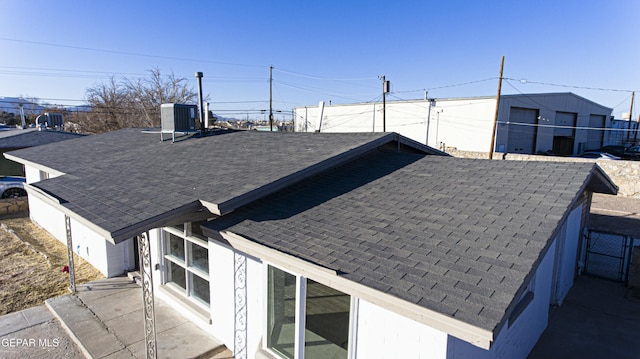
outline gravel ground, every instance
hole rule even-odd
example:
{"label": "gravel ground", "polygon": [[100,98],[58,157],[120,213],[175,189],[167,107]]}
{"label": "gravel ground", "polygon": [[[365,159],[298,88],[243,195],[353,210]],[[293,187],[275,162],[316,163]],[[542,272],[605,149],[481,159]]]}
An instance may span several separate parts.
{"label": "gravel ground", "polygon": [[[61,295],[68,294],[69,280],[69,274],[61,272],[62,267],[68,264],[67,251],[66,245],[50,236],[47,232],[32,223],[28,217],[0,220],[0,286],[0,315],[43,304],[44,300]],[[76,272],[76,283],[79,284],[103,278],[102,274],[81,258],[74,256],[74,260]]]}

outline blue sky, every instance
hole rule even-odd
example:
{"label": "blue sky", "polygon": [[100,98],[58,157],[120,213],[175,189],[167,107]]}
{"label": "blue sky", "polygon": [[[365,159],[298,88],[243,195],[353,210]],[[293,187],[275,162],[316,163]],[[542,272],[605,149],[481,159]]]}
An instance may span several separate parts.
{"label": "blue sky", "polygon": [[[335,103],[365,102],[379,99],[381,90],[379,75],[385,75],[392,85],[391,100],[423,98],[423,89],[429,89],[429,97],[495,96],[501,56],[505,57],[503,93],[574,92],[613,109],[616,117],[629,110],[631,90],[640,90],[640,32],[637,28],[640,0],[443,1],[307,1],[96,1],[0,0],[0,96],[30,96],[61,104],[78,104],[85,96],[85,89],[112,76],[143,77],[148,69],[158,68],[164,73],[172,72],[195,83],[194,71],[204,72],[203,89],[209,96],[214,112],[242,117],[261,118],[259,110],[268,109],[269,89],[269,66],[273,65],[274,109],[288,113],[296,106],[316,106],[320,100]],[[634,119],[640,111],[636,100]]]}

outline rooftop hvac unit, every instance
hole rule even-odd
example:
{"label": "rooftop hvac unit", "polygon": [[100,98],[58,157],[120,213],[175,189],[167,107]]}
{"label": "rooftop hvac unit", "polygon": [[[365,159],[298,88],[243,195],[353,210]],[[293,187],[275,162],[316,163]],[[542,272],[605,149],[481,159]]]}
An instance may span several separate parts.
{"label": "rooftop hvac unit", "polygon": [[37,126],[40,131],[44,128],[53,128],[59,130],[64,130],[64,119],[63,114],[59,113],[44,113],[44,114],[37,116],[35,121]]}
{"label": "rooftop hvac unit", "polygon": [[197,105],[175,104],[161,104],[161,125],[163,131],[182,132],[195,131],[197,127],[195,127],[197,116]]}
{"label": "rooftop hvac unit", "polygon": [[183,133],[196,131],[197,109],[197,105],[175,104],[161,104],[161,133],[173,133],[173,140],[175,140],[175,133]]}

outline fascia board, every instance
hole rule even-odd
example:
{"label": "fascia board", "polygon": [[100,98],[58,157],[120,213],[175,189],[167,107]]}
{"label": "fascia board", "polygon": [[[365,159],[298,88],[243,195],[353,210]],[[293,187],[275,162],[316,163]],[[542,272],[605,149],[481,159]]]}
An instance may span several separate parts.
{"label": "fascia board", "polygon": [[262,245],[228,231],[222,231],[218,233],[222,240],[226,241],[231,247],[284,269],[309,278],[335,289],[412,319],[465,341],[484,349],[489,349],[494,339],[494,332],[477,327],[391,295],[339,276],[336,271],[326,268]]}
{"label": "fascia board", "polygon": [[4,153],[4,157],[15,162],[21,163],[21,164],[35,168],[41,171],[46,172],[55,176],[60,176],[65,175],[65,173],[55,169],[45,166],[41,164],[37,163],[17,157],[9,153]]}
{"label": "fascia board", "polygon": [[[199,201],[196,201],[160,215],[113,232],[111,232],[97,225],[66,207],[57,199],[44,191],[32,185],[27,184],[25,187],[30,196],[35,196],[64,214],[77,221],[105,239],[113,244],[117,244],[147,231],[153,228],[159,228],[170,224],[172,222],[184,218],[184,221],[190,220],[194,220],[193,214],[202,211],[203,208]],[[197,216],[197,219],[206,219],[212,217],[212,214],[204,212],[202,215]]]}
{"label": "fascia board", "polygon": [[92,222],[77,214],[66,207],[56,198],[48,194],[44,191],[30,184],[26,184],[25,187],[27,190],[29,196],[35,196],[64,214],[75,220],[79,222],[93,231],[106,239],[111,241],[111,233],[103,228],[96,225]]}
{"label": "fascia board", "polygon": [[116,244],[145,232],[154,228],[158,228],[170,225],[175,222],[181,222],[192,221],[211,218],[214,214],[204,212],[200,215],[195,215],[199,212],[207,210],[201,205],[200,201],[195,201],[175,209],[149,219],[121,229],[113,232],[109,240]]}

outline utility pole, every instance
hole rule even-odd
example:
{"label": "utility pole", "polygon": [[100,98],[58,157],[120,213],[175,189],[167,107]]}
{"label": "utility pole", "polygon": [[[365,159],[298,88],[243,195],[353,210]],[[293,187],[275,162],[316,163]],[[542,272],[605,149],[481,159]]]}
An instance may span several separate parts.
{"label": "utility pole", "polygon": [[389,90],[389,81],[386,81],[385,76],[386,75],[382,75],[378,77],[382,82],[382,100],[383,104],[382,111],[383,116],[382,120],[383,124],[383,132],[386,132],[386,94]]}
{"label": "utility pole", "polygon": [[492,133],[491,140],[489,155],[489,159],[492,159],[494,150],[496,135],[498,117],[501,93],[501,89],[503,77],[504,56],[501,57],[501,62],[498,87],[496,101],[496,106]]}
{"label": "utility pole", "polygon": [[426,90],[425,93],[425,100],[428,101],[428,112],[427,123],[426,136],[426,140],[425,144],[428,146],[430,122],[430,116],[431,108],[434,107],[435,107],[435,100],[433,99],[428,99]]}
{"label": "utility pole", "polygon": [[270,89],[269,108],[269,116],[270,130],[272,133],[273,129],[273,117],[272,98],[272,84],[273,80],[272,75],[273,66],[270,66]]}
{"label": "utility pole", "polygon": [[634,97],[635,93],[636,92],[632,91],[631,101],[629,113],[629,120],[627,136],[627,141],[630,142],[631,138],[631,124],[633,116],[632,110],[633,112]]}

